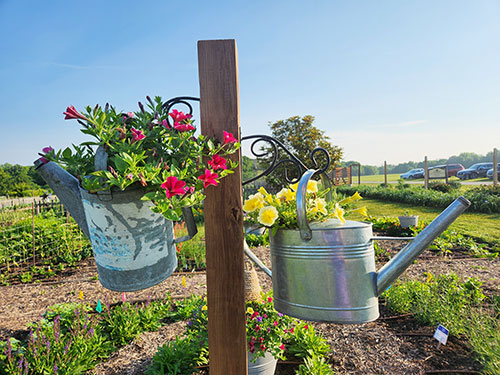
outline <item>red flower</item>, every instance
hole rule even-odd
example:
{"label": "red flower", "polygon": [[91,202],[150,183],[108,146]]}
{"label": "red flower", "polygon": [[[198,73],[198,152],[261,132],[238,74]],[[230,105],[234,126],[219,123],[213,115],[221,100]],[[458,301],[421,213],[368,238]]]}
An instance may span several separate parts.
{"label": "red flower", "polygon": [[209,169],[205,169],[205,173],[202,175],[198,177],[198,179],[203,181],[203,185],[205,189],[206,188],[210,185],[218,186],[218,183],[216,179],[219,177],[216,173],[212,173]]}
{"label": "red flower", "polygon": [[285,350],[285,345],[283,344],[281,344],[280,348],[281,350]]}
{"label": "red flower", "polygon": [[168,129],[169,129],[171,128],[168,123],[167,120],[163,120],[162,123],[162,125]]}
{"label": "red flower", "polygon": [[306,325],[308,324],[304,325],[304,329],[307,330],[308,330],[308,325]]}
{"label": "red flower", "polygon": [[188,114],[184,114],[184,113],[175,109],[169,114],[171,116],[174,121],[175,122],[179,122],[179,123],[185,120],[193,118],[192,117],[192,115]]}
{"label": "red flower", "polygon": [[183,123],[175,122],[173,128],[181,132],[183,132],[195,130],[195,127],[187,123]]}
{"label": "red flower", "polygon": [[177,177],[173,176],[169,176],[166,180],[161,186],[165,191],[166,195],[168,199],[176,195],[183,195],[185,192],[184,186],[186,185],[186,182],[177,179]]}
{"label": "red flower", "polygon": [[221,169],[227,169],[227,165],[226,164],[227,160],[217,154],[216,154],[214,155],[213,155],[212,159],[208,161],[208,165],[210,165],[214,170]]}
{"label": "red flower", "polygon": [[133,139],[132,143],[136,142],[137,141],[141,140],[145,138],[145,136],[142,130],[138,130],[134,128],[131,128],[132,135]]}
{"label": "red flower", "polygon": [[87,120],[87,118],[78,112],[73,105],[71,105],[67,107],[66,112],[63,112],[64,116],[65,114],[65,119],[78,119]]}
{"label": "red flower", "polygon": [[237,141],[236,137],[235,139],[233,135],[233,134],[229,132],[223,131],[224,137],[224,144],[232,143],[236,143]]}

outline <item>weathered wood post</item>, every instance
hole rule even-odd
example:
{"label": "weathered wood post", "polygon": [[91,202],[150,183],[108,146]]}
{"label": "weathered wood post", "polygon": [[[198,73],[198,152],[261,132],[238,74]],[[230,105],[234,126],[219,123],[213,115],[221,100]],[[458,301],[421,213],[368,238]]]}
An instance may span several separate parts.
{"label": "weathered wood post", "polygon": [[[236,172],[223,179],[217,189],[207,188],[204,204],[207,276],[208,330],[210,370],[210,375],[247,375],[247,370],[244,283],[242,188],[241,169],[237,168]],[[200,92],[200,113],[202,134],[222,140],[224,130],[232,133],[236,139],[240,140],[237,52],[235,40],[210,40],[198,42],[198,53]],[[232,154],[231,159],[241,163],[241,153]]]}
{"label": "weathered wood post", "polygon": [[387,163],[388,162],[384,161],[384,183],[386,187],[388,183],[387,176]]}
{"label": "weathered wood post", "polygon": [[494,147],[493,154],[493,184],[495,187],[498,183],[498,150],[495,148]]}
{"label": "weathered wood post", "polygon": [[424,163],[424,188],[427,189],[428,189],[428,182],[429,178],[428,167],[428,161],[427,156],[425,156]]}

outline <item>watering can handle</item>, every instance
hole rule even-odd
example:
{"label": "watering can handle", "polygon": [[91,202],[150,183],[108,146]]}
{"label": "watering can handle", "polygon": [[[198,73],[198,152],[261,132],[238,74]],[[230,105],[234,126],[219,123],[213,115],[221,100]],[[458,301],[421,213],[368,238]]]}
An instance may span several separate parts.
{"label": "watering can handle", "polygon": [[178,243],[183,242],[189,240],[194,237],[197,233],[197,227],[194,218],[193,212],[191,207],[183,207],[182,210],[183,215],[185,223],[186,223],[188,231],[188,235],[177,238],[174,241],[174,243]]}
{"label": "watering can handle", "polygon": [[[297,190],[296,202],[297,218],[300,235],[302,239],[306,241],[311,240],[312,236],[312,232],[310,228],[309,224],[307,220],[306,207],[306,198],[307,186],[310,179],[319,170],[308,169],[302,176],[299,182]],[[332,187],[330,181],[325,174],[326,173],[321,173],[321,177],[322,183],[328,186],[329,190],[326,199],[331,202],[333,200]]]}

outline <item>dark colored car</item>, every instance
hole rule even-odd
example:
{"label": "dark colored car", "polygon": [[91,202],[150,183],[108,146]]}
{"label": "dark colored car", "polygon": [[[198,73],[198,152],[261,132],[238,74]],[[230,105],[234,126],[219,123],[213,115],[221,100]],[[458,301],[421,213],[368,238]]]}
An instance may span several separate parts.
{"label": "dark colored car", "polygon": [[[486,176],[487,177],[491,179],[493,179],[493,175],[494,171],[492,167],[491,169],[488,170]],[[500,164],[498,164],[497,169],[497,179],[500,180]]]}
{"label": "dark colored car", "polygon": [[487,171],[493,167],[493,163],[477,163],[472,165],[472,166],[457,173],[457,177],[463,180],[468,179],[472,179],[480,177],[486,177]]}
{"label": "dark colored car", "polygon": [[[429,175],[432,176],[432,172],[430,172],[431,170],[436,169],[440,169],[444,170],[447,166],[448,170],[448,177],[456,176],[458,172],[462,171],[464,169],[463,165],[459,164],[450,164],[446,165],[440,165],[429,168]],[[443,173],[443,179],[444,177],[444,171]]]}
{"label": "dark colored car", "polygon": [[400,175],[400,178],[405,179],[413,179],[424,178],[424,174],[425,172],[423,168],[415,168],[417,169],[413,169]]}

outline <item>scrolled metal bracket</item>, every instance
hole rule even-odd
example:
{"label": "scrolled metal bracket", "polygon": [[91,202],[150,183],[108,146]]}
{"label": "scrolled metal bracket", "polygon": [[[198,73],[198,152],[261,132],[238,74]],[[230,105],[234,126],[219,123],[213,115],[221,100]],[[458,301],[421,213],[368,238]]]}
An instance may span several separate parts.
{"label": "scrolled metal bracket", "polygon": [[[250,135],[241,137],[241,141],[253,140],[250,149],[251,153],[256,157],[269,157],[271,161],[267,169],[256,176],[242,183],[243,186],[270,174],[280,166],[285,165],[284,173],[287,183],[294,183],[298,182],[300,178],[309,168],[299,159],[288,150],[285,145],[276,138],[266,135]],[[327,170],[331,162],[330,156],[324,148],[318,147],[310,153],[311,168],[317,170],[317,174],[323,175]],[[186,105],[189,109],[189,114],[193,114],[193,109],[189,101],[195,101],[200,102],[200,98],[185,96],[171,98],[163,104],[163,108],[168,112],[176,105],[181,104]],[[298,172],[298,177],[290,178],[288,173],[290,168],[295,168]],[[322,154],[327,160],[323,166],[319,166],[317,156]],[[261,143],[260,150],[255,147],[261,142],[265,142],[269,146],[266,150]],[[279,159],[280,149],[287,155],[284,159]],[[167,116],[167,124],[171,126],[169,118]]]}

